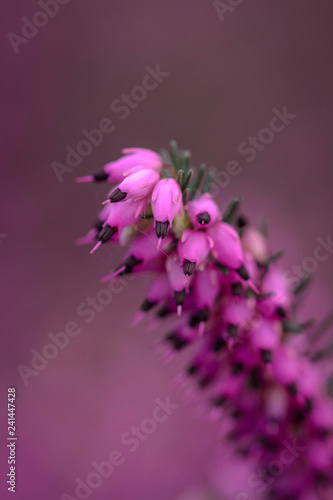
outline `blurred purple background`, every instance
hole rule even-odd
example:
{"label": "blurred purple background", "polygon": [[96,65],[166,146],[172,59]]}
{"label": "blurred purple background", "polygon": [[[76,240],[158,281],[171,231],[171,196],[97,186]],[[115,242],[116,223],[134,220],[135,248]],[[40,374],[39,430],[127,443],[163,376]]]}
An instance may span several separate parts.
{"label": "blurred purple background", "polygon": [[[289,249],[283,260],[286,270],[312,256],[319,236],[326,240],[332,229],[332,91],[333,5],[330,0],[293,2],[246,1],[226,12],[222,21],[211,1],[80,1],[59,5],[59,12],[26,43],[9,41],[7,33],[21,34],[24,15],[29,21],[40,8],[36,1],[19,0],[3,7],[1,26],[2,44],[3,131],[0,138],[3,170],[2,214],[0,244],[2,266],[1,427],[0,498],[11,498],[6,487],[6,387],[17,387],[17,500],[60,499],[64,492],[75,497],[75,478],[85,479],[94,470],[91,463],[105,461],[112,450],[119,449],[126,459],[91,495],[92,499],[198,500],[193,492],[181,498],[183,491],[193,487],[206,488],[210,481],[211,462],[215,454],[216,428],[197,418],[197,404],[187,404],[183,392],[175,389],[172,383],[184,362],[184,357],[164,366],[152,347],[160,332],[147,332],[145,325],[132,330],[128,326],[148,284],[148,278],[132,280],[88,325],[76,312],[78,306],[104,287],[98,280],[118,263],[123,251],[103,248],[91,258],[88,247],[76,247],[73,241],[90,227],[106,191],[104,186],[76,185],[75,177],[99,170],[105,163],[118,157],[123,147],[138,146],[159,149],[175,138],[181,147],[191,149],[194,165],[203,162],[225,171],[228,160],[238,160],[242,171],[217,193],[223,207],[232,196],[242,195],[243,209],[254,219],[265,213],[270,222],[272,250]],[[82,332],[41,371],[29,377],[26,386],[18,372],[18,365],[31,366],[32,348],[40,352],[49,341],[48,334],[62,331],[68,322],[77,322]],[[66,145],[75,148],[83,138],[82,129],[95,129],[103,118],[110,118],[116,128],[70,172],[65,172],[60,183],[51,164],[65,161]],[[132,455],[119,436],[152,415],[156,398],[167,399],[180,406]],[[240,144],[269,124],[275,109],[284,110],[297,115],[251,162],[237,150]],[[315,283],[307,300],[307,314],[321,316],[330,306],[333,281],[332,259],[318,264]],[[123,118],[109,106],[141,84],[149,65],[170,74]]]}

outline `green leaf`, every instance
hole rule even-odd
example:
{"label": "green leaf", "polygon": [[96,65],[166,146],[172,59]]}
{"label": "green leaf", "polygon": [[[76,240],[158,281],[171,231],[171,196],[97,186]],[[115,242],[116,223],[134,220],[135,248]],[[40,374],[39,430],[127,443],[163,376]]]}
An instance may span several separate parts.
{"label": "green leaf", "polygon": [[201,183],[206,170],[206,166],[205,164],[201,164],[198,170],[198,172],[193,184],[191,187],[191,189],[194,197]]}
{"label": "green leaf", "polygon": [[175,140],[171,140],[170,143],[170,155],[172,163],[178,171],[179,166],[178,155],[178,148],[177,144]]}
{"label": "green leaf", "polygon": [[212,182],[214,177],[214,173],[212,170],[208,172],[206,176],[202,190],[202,193],[209,193],[211,189]]}
{"label": "green leaf", "polygon": [[230,270],[225,266],[219,262],[217,260],[215,263],[216,265],[223,274],[228,275],[230,274]]}
{"label": "green leaf", "polygon": [[193,173],[193,169],[190,169],[185,176],[184,181],[182,187],[183,190],[187,188],[189,182]]}
{"label": "green leaf", "polygon": [[241,197],[236,197],[231,200],[231,201],[227,207],[223,214],[223,221],[228,223],[232,225],[234,223],[236,214],[241,201]]}
{"label": "green leaf", "polygon": [[176,179],[181,188],[182,188],[183,183],[184,181],[184,177],[185,175],[184,170],[180,169],[177,173]]}
{"label": "green leaf", "polygon": [[268,267],[272,262],[274,262],[279,259],[285,254],[285,250],[283,249],[270,256],[268,258],[264,263],[263,261],[263,265]]}
{"label": "green leaf", "polygon": [[183,202],[185,206],[192,198],[192,192],[190,188],[186,188],[183,192]]}
{"label": "green leaf", "polygon": [[310,282],[311,277],[309,274],[306,278],[302,279],[295,289],[294,290],[294,294],[297,295],[299,294],[306,289]]}
{"label": "green leaf", "polygon": [[189,168],[191,154],[189,150],[184,150],[186,151],[183,151],[181,156],[180,159],[181,168],[184,170],[185,174],[186,174]]}
{"label": "green leaf", "polygon": [[166,178],[170,178],[171,176],[171,174],[169,168],[163,168],[163,177]]}
{"label": "green leaf", "polygon": [[303,333],[303,330],[302,325],[299,324],[290,320],[285,319],[284,321],[283,319],[282,325],[285,332],[296,333]]}

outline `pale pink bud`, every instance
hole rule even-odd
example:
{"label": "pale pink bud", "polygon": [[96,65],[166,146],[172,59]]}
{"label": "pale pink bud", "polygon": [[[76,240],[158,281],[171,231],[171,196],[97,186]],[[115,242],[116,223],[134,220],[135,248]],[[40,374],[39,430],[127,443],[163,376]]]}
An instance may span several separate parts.
{"label": "pale pink bud", "polygon": [[166,263],[166,268],[168,275],[168,279],[171,287],[174,293],[174,297],[177,308],[179,313],[181,312],[181,308],[185,300],[189,285],[188,277],[184,275],[183,271],[181,268],[179,259],[173,259],[169,258]]}
{"label": "pale pink bud", "polygon": [[181,264],[184,274],[191,275],[196,267],[203,263],[207,257],[210,251],[210,243],[208,238],[205,232],[188,229],[184,231],[184,232],[178,244],[178,253]]}
{"label": "pale pink bud", "polygon": [[195,274],[195,279],[193,287],[194,289],[195,302],[198,309],[203,309],[207,307],[211,309],[219,292],[221,283],[221,281],[223,276],[221,272],[214,267],[207,267],[201,271],[197,271]]}
{"label": "pale pink bud", "polygon": [[281,340],[281,327],[280,323],[271,321],[266,319],[262,318],[257,324],[253,330],[251,336],[251,340],[254,346],[259,349],[272,350],[277,347]]}
{"label": "pale pink bud", "polygon": [[151,198],[152,211],[154,216],[156,233],[158,238],[164,238],[173,220],[182,208],[182,195],[180,187],[177,181],[171,178],[166,178],[158,181],[153,190]]}
{"label": "pale pink bud", "polygon": [[220,222],[208,229],[208,233],[213,242],[213,246],[212,253],[217,260],[226,267],[233,269],[240,269],[243,263],[243,254],[240,239],[234,228],[225,222]]}
{"label": "pale pink bud", "polygon": [[272,293],[272,295],[266,299],[261,302],[261,307],[265,307],[269,310],[270,305],[271,313],[276,311],[274,310],[278,308],[289,310],[292,298],[292,294],[288,283],[284,276],[284,275],[279,266],[272,264],[269,268],[263,279],[261,288],[261,292],[264,294]]}
{"label": "pale pink bud", "polygon": [[253,255],[257,262],[261,263],[266,261],[268,257],[269,253],[267,242],[266,238],[258,231],[254,229],[250,228],[245,231],[245,232],[241,239],[244,251],[248,251],[249,253]]}

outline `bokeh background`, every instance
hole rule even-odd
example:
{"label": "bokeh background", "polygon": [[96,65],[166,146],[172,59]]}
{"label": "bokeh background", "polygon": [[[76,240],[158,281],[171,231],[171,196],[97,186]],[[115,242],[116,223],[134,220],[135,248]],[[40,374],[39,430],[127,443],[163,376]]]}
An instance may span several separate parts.
{"label": "bokeh background", "polygon": [[[89,498],[96,499],[190,500],[219,498],[212,476],[218,429],[198,417],[198,404],[187,402],[186,391],[177,390],[172,383],[184,362],[183,358],[164,365],[153,347],[160,333],[147,331],[147,324],[130,330],[129,321],[139,305],[149,280],[145,277],[131,281],[88,325],[76,312],[78,306],[101,290],[100,277],[120,262],[122,250],[102,249],[91,258],[88,247],[76,247],[73,241],[90,227],[106,191],[105,186],[77,185],[74,178],[100,169],[105,163],[118,157],[123,147],[138,146],[159,149],[175,138],[181,147],[192,149],[193,164],[205,162],[223,171],[229,160],[238,160],[243,171],[217,194],[223,207],[232,196],[242,195],[244,210],[255,220],[265,213],[269,219],[272,250],[289,249],[282,261],[287,270],[313,255],[317,237],[327,238],[332,233],[332,95],[333,3],[329,0],[313,0],[268,2],[260,0],[243,1],[220,17],[211,1],[68,1],[29,42],[20,44],[16,54],[6,34],[21,34],[24,16],[30,20],[40,8],[36,1],[20,0],[2,5],[2,132],[1,136],[2,176],[0,243],[1,263],[1,427],[0,498],[12,498],[6,487],[6,387],[17,387],[17,500],[61,499],[65,493],[75,498],[75,478],[85,479],[93,470],[92,461],[102,462],[114,448],[122,451],[126,460]],[[55,161],[65,163],[66,145],[74,148],[83,138],[82,129],[92,130],[106,117],[112,120],[116,128],[59,183],[51,164]],[[82,332],[36,376],[30,376],[26,386],[18,372],[18,365],[31,366],[32,349],[39,351],[49,342],[48,334],[60,332],[69,321],[77,322]],[[120,435],[152,414],[156,398],[168,398],[180,407],[132,454],[120,442]],[[284,108],[297,117],[250,163],[237,150],[242,141],[268,125],[274,108]],[[147,67],[157,67],[169,74],[123,121],[110,107],[112,102],[142,83]],[[331,258],[319,264],[306,307],[306,315],[322,316],[331,306],[333,275]]]}

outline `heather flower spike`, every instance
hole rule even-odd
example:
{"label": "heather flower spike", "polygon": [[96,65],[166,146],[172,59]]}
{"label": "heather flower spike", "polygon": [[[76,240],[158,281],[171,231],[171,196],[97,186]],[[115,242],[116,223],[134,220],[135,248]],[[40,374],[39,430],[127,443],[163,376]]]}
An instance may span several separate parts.
{"label": "heather flower spike", "polygon": [[[193,380],[192,398],[206,395],[207,417],[221,420],[222,446],[232,446],[242,464],[264,489],[264,496],[258,496],[258,500],[332,500],[333,466],[333,370],[326,361],[333,353],[333,342],[323,337],[323,331],[331,326],[333,315],[309,335],[306,329],[311,329],[312,321],[299,322],[295,316],[295,303],[308,281],[303,282],[293,291],[285,277],[279,262],[282,252],[271,253],[265,233],[253,225],[244,213],[239,213],[240,197],[220,207],[209,191],[214,179],[203,165],[195,174],[188,151],[180,151],[173,141],[169,152],[159,154],[146,149],[130,148],[123,150],[123,157],[106,165],[101,173],[79,180],[80,182],[105,180],[115,184],[93,228],[77,242],[95,244],[94,250],[106,242],[128,247],[121,264],[102,280],[116,279],[129,273],[151,275],[152,282],[133,321],[133,325],[145,319],[151,327],[158,326],[159,332],[167,318],[174,317],[173,328],[164,334],[162,340],[168,360],[180,350],[194,348],[189,355],[190,360],[182,377],[182,382]],[[276,474],[271,466],[281,456],[285,456],[296,458]],[[240,496],[246,500],[250,498],[244,495],[240,484]],[[225,478],[221,465],[221,479]]]}

